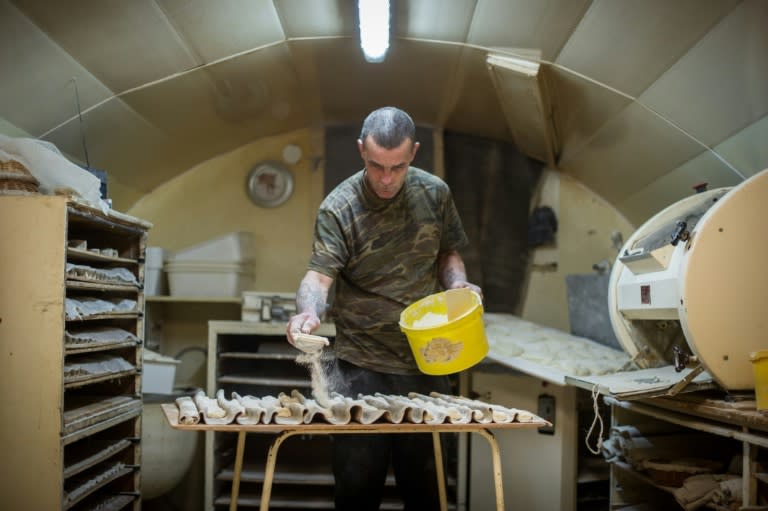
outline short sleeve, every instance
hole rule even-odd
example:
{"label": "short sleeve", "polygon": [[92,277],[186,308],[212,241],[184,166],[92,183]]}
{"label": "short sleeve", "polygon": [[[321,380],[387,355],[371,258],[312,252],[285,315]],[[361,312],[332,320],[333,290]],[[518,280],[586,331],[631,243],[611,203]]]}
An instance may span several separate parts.
{"label": "short sleeve", "polygon": [[327,209],[321,209],[318,213],[315,223],[312,253],[308,268],[335,279],[348,260],[349,252],[341,224],[337,216]]}
{"label": "short sleeve", "polygon": [[451,191],[447,191],[444,204],[443,229],[440,247],[441,252],[453,250],[458,250],[467,246],[469,242],[463,227],[463,225],[452,197]]}

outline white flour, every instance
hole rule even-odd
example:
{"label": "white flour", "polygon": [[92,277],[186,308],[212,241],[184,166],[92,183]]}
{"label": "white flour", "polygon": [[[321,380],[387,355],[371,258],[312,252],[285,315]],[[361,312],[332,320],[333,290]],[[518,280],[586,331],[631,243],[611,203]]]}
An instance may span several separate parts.
{"label": "white flour", "polygon": [[440,314],[429,312],[417,320],[413,322],[413,328],[426,328],[438,326],[447,323],[448,319],[446,314]]}
{"label": "white flour", "polygon": [[331,406],[331,401],[329,395],[329,386],[326,372],[321,361],[322,349],[312,353],[304,353],[297,356],[296,361],[298,363],[307,366],[311,375],[311,383],[312,395],[320,406],[327,408]]}

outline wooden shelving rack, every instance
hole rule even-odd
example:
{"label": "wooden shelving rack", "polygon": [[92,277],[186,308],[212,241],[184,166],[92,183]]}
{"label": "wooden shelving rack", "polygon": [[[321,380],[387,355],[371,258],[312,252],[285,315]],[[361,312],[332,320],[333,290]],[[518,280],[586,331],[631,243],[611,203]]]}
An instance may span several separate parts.
{"label": "wooden shelving rack", "polygon": [[[5,468],[0,483],[0,501],[10,509],[115,510],[141,510],[141,382],[144,297],[142,290],[146,234],[151,224],[111,210],[103,211],[62,196],[0,196],[0,238],[3,247],[0,268],[0,384],[5,398],[0,416],[0,444]],[[66,313],[67,299],[135,300],[133,311],[74,316]],[[66,263],[102,270],[124,268],[135,277],[135,284],[68,276]],[[104,329],[122,332],[120,338],[67,343],[67,332],[81,334]],[[88,249],[70,247],[84,242]]]}

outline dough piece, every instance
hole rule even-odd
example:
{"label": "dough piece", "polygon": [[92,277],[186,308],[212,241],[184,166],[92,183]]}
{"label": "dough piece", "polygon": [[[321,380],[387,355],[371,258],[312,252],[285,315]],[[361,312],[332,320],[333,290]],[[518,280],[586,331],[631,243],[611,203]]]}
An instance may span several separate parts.
{"label": "dough piece", "polygon": [[200,414],[192,398],[188,396],[183,396],[176,399],[175,402],[179,410],[179,418],[178,420],[179,424],[188,425],[194,425],[199,423],[200,419]]}
{"label": "dough piece", "polygon": [[243,407],[244,413],[240,414],[236,420],[238,424],[246,425],[257,424],[261,422],[262,418],[266,412],[265,408],[262,404],[260,399],[250,395],[242,396],[233,391],[232,396]]}
{"label": "dough piece", "polygon": [[354,420],[362,424],[370,424],[375,422],[381,418],[384,414],[386,410],[379,409],[369,404],[364,399],[354,399],[347,397],[343,397],[344,400],[350,408]]}
{"label": "dough piece", "polygon": [[284,415],[277,414],[274,418],[275,423],[278,424],[294,425],[303,423],[304,419],[305,407],[297,397],[293,397],[281,392],[278,396],[279,401],[281,406],[289,411],[288,415]]}
{"label": "dough piece", "polygon": [[437,406],[433,403],[427,402],[417,398],[412,398],[411,401],[425,410],[424,417],[423,416],[424,423],[433,425],[444,424],[447,415],[446,411],[441,407]]}
{"label": "dough piece", "polygon": [[431,417],[424,408],[417,403],[402,396],[394,395],[385,395],[380,393],[376,393],[375,396],[389,400],[404,407],[404,422],[409,423],[418,424],[425,423],[425,418],[431,418]]}
{"label": "dough piece", "polygon": [[260,399],[260,403],[264,407],[265,411],[262,417],[263,424],[269,424],[278,417],[290,417],[291,411],[287,408],[283,407],[279,399],[272,396],[265,396]]}
{"label": "dough piece", "polygon": [[305,408],[305,412],[303,422],[309,424],[315,421],[315,418],[320,418],[329,423],[337,425],[350,423],[352,418],[350,406],[346,403],[340,395],[334,394],[334,398],[329,398],[330,407],[322,406],[315,400],[309,398],[305,398],[299,391],[293,390],[291,394],[293,398],[298,398]]}
{"label": "dough piece", "polygon": [[544,420],[527,411],[513,408],[509,408],[499,405],[487,403],[462,397],[453,396],[432,392],[429,396],[438,397],[459,404],[469,405],[474,409],[478,409],[482,410],[486,417],[491,416],[493,422],[498,423],[522,422],[525,423]]}
{"label": "dough piece", "polygon": [[378,409],[384,410],[383,419],[390,423],[397,424],[401,423],[404,420],[407,406],[399,402],[392,400],[380,395],[373,396],[360,394],[358,398],[363,400],[370,405]]}
{"label": "dough piece", "polygon": [[230,423],[226,419],[226,411],[218,405],[217,400],[208,398],[204,392],[201,390],[194,395],[194,401],[206,424],[226,424]]}
{"label": "dough piece", "polygon": [[436,396],[429,396],[412,392],[407,395],[411,398],[417,398],[429,403],[432,403],[436,406],[440,407],[446,414],[448,421],[452,424],[466,424],[472,422],[473,416],[472,411],[469,407],[455,403],[452,403]]}
{"label": "dough piece", "polygon": [[556,329],[536,324],[506,313],[486,313],[483,318],[490,347],[489,358],[518,358],[573,375],[580,376],[610,374],[622,370],[630,361],[629,355],[623,351],[603,345],[589,339],[572,335]]}
{"label": "dough piece", "polygon": [[485,424],[493,422],[493,413],[487,403],[460,398],[454,396],[446,395],[435,392],[431,392],[429,396],[441,399],[448,403],[452,403],[466,407],[472,411],[472,420],[478,423]]}
{"label": "dough piece", "polygon": [[319,352],[330,344],[328,338],[299,332],[293,332],[294,341],[294,345],[303,352],[310,354]]}
{"label": "dough piece", "polygon": [[216,395],[217,403],[226,413],[225,417],[229,423],[235,422],[239,416],[245,413],[244,407],[235,399],[226,399],[223,389],[219,389]]}

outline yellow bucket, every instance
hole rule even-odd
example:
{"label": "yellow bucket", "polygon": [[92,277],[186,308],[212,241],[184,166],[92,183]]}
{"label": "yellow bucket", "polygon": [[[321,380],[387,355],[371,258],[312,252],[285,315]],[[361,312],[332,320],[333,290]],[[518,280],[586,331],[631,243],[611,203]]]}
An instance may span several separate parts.
{"label": "yellow bucket", "polygon": [[[423,373],[433,375],[442,375],[455,373],[471,367],[481,361],[488,353],[488,343],[482,319],[483,312],[482,301],[478,294],[467,289],[461,289],[437,293],[426,297],[408,306],[400,315],[400,328],[405,333],[418,366]],[[447,300],[446,293],[452,293]]]}
{"label": "yellow bucket", "polygon": [[768,350],[763,350],[750,353],[750,359],[752,363],[755,383],[755,390],[756,406],[757,410],[764,410],[768,409]]}

